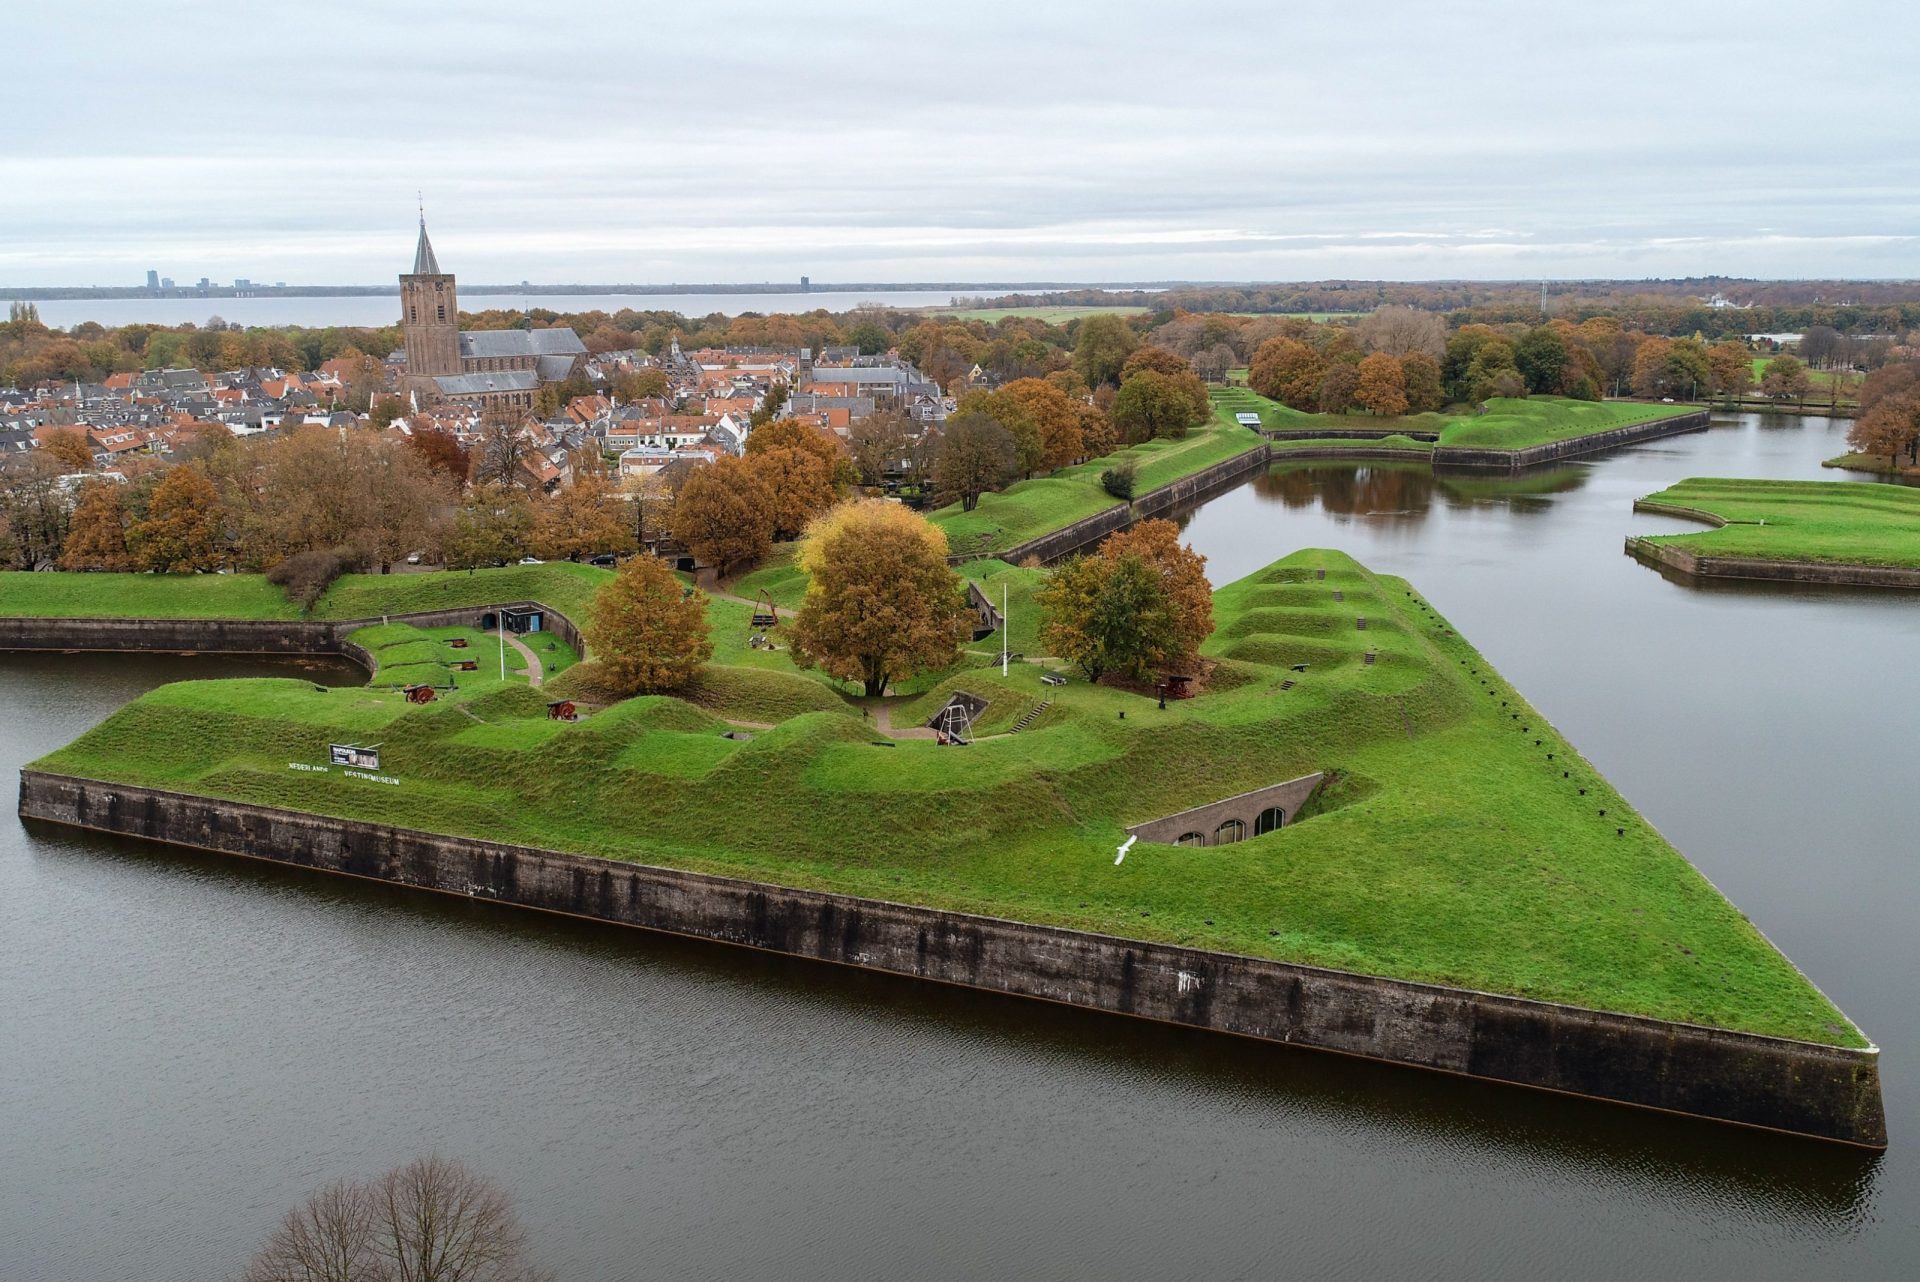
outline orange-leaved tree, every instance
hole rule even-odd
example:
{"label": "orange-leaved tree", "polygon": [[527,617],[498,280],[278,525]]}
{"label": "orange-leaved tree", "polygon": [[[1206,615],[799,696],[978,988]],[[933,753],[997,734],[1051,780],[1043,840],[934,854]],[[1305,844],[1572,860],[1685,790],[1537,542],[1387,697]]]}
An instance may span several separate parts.
{"label": "orange-leaved tree", "polygon": [[1197,654],[1200,646],[1213,630],[1212,589],[1205,573],[1206,558],[1180,542],[1179,527],[1169,520],[1150,518],[1108,538],[1100,547],[1101,554],[1111,560],[1135,555],[1151,567],[1165,584],[1176,644],[1168,660],[1191,661]]}
{"label": "orange-leaved tree", "polygon": [[773,499],[748,460],[728,457],[698,469],[686,481],[673,507],[673,534],[699,561],[716,567],[723,575],[759,559],[770,549],[774,527]]}
{"label": "orange-leaved tree", "polygon": [[1397,417],[1407,412],[1409,402],[1404,371],[1400,359],[1383,351],[1369,354],[1359,362],[1354,399],[1362,408],[1379,417]]}
{"label": "orange-leaved tree", "polygon": [[121,484],[109,481],[91,481],[82,486],[59,562],[61,569],[71,571],[129,571],[134,563],[128,549],[126,532],[127,514]]}
{"label": "orange-leaved tree", "polygon": [[217,490],[204,473],[191,464],[172,467],[154,488],[146,517],[130,528],[128,542],[139,569],[165,573],[207,572],[218,568],[222,560]]}
{"label": "orange-leaved tree", "polygon": [[808,589],[793,630],[793,656],[801,666],[816,667],[837,679],[860,681],[867,696],[883,695],[891,681],[956,662],[969,617],[959,576],[948,566],[946,534],[901,504],[869,499],[846,502],[811,524],[801,542],[797,561],[809,577]]}
{"label": "orange-leaved tree", "polygon": [[614,577],[596,592],[586,634],[589,652],[606,685],[628,695],[679,689],[688,683],[712,654],[703,595],[685,588],[662,559],[643,553],[624,560]]}

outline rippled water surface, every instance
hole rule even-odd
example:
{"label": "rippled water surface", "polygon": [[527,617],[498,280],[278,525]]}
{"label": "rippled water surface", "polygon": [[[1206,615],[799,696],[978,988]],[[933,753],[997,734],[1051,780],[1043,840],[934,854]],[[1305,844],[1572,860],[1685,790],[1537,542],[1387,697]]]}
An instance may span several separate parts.
{"label": "rippled water surface", "polygon": [[[1912,668],[1920,652],[1920,595],[1698,588],[1671,582],[1621,554],[1625,534],[1684,527],[1630,514],[1632,498],[1689,475],[1817,476],[1843,431],[1822,419],[1750,418],[1521,481],[1438,479],[1421,469],[1307,467],[1273,472],[1204,505],[1187,526],[1219,583],[1302,546],[1335,546],[1412,580],[1882,1046],[1892,1148],[1884,1156],[425,896],[0,819],[0,1279],[218,1279],[236,1270],[284,1209],[316,1184],[439,1148],[501,1174],[529,1223],[541,1258],[566,1277],[841,1278],[1912,1277],[1920,1268],[1920,1027]],[[142,690],[181,677],[286,669],[241,661],[122,656],[0,656],[0,753],[9,769],[67,740]]]}

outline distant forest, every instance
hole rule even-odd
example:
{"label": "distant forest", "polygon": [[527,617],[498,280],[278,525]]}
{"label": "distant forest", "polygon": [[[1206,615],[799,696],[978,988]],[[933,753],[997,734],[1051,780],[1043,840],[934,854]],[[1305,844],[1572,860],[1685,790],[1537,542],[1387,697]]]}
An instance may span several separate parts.
{"label": "distant forest", "polygon": [[[1707,277],[1671,280],[1547,282],[1547,315],[1577,323],[1595,316],[1612,316],[1631,328],[1669,336],[1701,334],[1712,339],[1758,333],[1799,332],[1822,325],[1846,334],[1899,334],[1920,325],[1920,281],[1773,281]],[[1212,286],[1179,286],[1157,291],[1091,289],[1039,294],[1011,294],[968,304],[980,308],[1124,305],[1169,312],[1364,313],[1392,304],[1446,313],[1453,324],[1533,322],[1541,317],[1540,282],[1451,282],[1330,281]]]}

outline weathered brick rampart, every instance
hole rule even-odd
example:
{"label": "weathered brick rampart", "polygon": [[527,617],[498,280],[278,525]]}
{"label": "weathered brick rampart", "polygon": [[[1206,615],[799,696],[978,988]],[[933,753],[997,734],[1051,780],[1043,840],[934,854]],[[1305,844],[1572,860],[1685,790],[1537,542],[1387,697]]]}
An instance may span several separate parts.
{"label": "weathered brick rampart", "polygon": [[784,953],[797,956],[1414,1066],[1874,1147],[1886,1144],[1876,1051],[1837,1048],[1043,926],[446,836],[24,770],[19,809],[24,817]]}

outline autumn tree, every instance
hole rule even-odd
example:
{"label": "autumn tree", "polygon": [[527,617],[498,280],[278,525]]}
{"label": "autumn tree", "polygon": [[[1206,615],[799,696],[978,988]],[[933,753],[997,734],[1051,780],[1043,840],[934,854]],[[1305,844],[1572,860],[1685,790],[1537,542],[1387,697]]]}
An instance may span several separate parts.
{"label": "autumn tree", "polygon": [[1363,359],[1356,368],[1357,381],[1354,393],[1355,402],[1371,414],[1383,417],[1396,417],[1406,413],[1409,407],[1405,374],[1401,361],[1383,351],[1376,351]]}
{"label": "autumn tree", "polygon": [[614,397],[622,403],[651,398],[665,398],[670,390],[666,375],[661,369],[649,367],[616,375],[611,382],[610,389]]}
{"label": "autumn tree", "polygon": [[1710,346],[1706,353],[1714,394],[1729,397],[1737,397],[1744,394],[1752,384],[1752,357],[1746,346],[1738,342],[1721,342]]}
{"label": "autumn tree", "polygon": [[37,450],[23,455],[0,456],[0,521],[9,533],[4,545],[5,564],[22,569],[35,569],[59,557],[71,517],[70,501],[60,482],[66,469]]}
{"label": "autumn tree", "polygon": [[1050,651],[1078,666],[1091,682],[1111,672],[1139,680],[1179,651],[1182,645],[1164,576],[1138,554],[1079,556],[1058,567],[1035,598],[1047,621],[1042,635]]}
{"label": "autumn tree", "polygon": [[644,552],[623,561],[614,577],[596,592],[586,637],[595,666],[608,686],[626,695],[660,692],[683,688],[712,656],[704,595],[687,592],[665,561]]}
{"label": "autumn tree", "polygon": [[881,410],[850,423],[848,431],[848,448],[861,485],[879,487],[904,464],[917,433],[908,419],[898,412]]}
{"label": "autumn tree", "polygon": [[1891,466],[1920,467],[1920,394],[1908,391],[1899,394],[1881,397],[1855,421],[1849,431],[1848,440],[1851,448],[1860,453],[1885,458]]}
{"label": "autumn tree", "polygon": [[1099,554],[1113,561],[1135,555],[1153,569],[1159,576],[1166,589],[1175,645],[1168,650],[1167,659],[1191,661],[1213,629],[1212,589],[1205,573],[1206,558],[1180,542],[1180,528],[1170,520],[1148,519],[1110,537],[1101,545]]}
{"label": "autumn tree", "polygon": [[1761,389],[1764,395],[1773,400],[1804,399],[1810,390],[1811,382],[1806,366],[1795,356],[1783,354],[1772,358],[1765,367],[1761,382]]}
{"label": "autumn tree", "polygon": [[836,679],[860,681],[867,696],[882,696],[892,681],[957,662],[959,644],[967,636],[970,617],[959,576],[947,565],[948,544],[944,532],[902,505],[868,499],[845,503],[810,526],[799,547],[798,562],[809,577],[808,589],[793,629],[793,656],[802,667],[817,667]]}
{"label": "autumn tree", "polygon": [[163,573],[213,572],[222,562],[219,496],[212,482],[194,465],[172,467],[155,487],[145,517],[130,528],[127,543],[139,569]]}
{"label": "autumn tree", "polygon": [[1444,352],[1447,335],[1446,321],[1439,313],[1398,305],[1388,305],[1380,308],[1361,319],[1356,328],[1357,338],[1368,352],[1400,357],[1418,353],[1437,358]]}
{"label": "autumn tree", "polygon": [[1076,410],[1085,456],[1089,458],[1097,458],[1113,452],[1119,446],[1119,436],[1108,414],[1092,404],[1077,404]]}
{"label": "autumn tree", "polygon": [[[1144,369],[1130,375],[1121,385],[1113,403],[1112,420],[1125,439],[1136,443],[1154,439],[1183,437],[1196,422],[1204,421],[1204,415],[1196,415],[1194,400],[1182,378],[1152,369]],[[1190,369],[1184,377],[1199,382]]]}
{"label": "autumn tree", "polygon": [[1527,383],[1528,391],[1535,394],[1552,394],[1561,390],[1562,378],[1571,361],[1567,345],[1557,330],[1549,325],[1538,325],[1527,331],[1514,346],[1515,365]]}
{"label": "autumn tree", "polygon": [[420,456],[427,465],[447,477],[457,487],[464,487],[472,471],[470,454],[454,433],[446,429],[434,426],[417,427],[405,438],[407,446]]}
{"label": "autumn tree", "polygon": [[1345,414],[1353,405],[1359,386],[1358,362],[1339,360],[1328,364],[1322,376],[1316,397],[1321,412],[1334,415]]}
{"label": "autumn tree", "polygon": [[774,531],[774,500],[751,463],[744,459],[724,458],[696,470],[684,485],[674,505],[674,535],[698,561],[716,567],[723,576],[762,558],[770,548]]}
{"label": "autumn tree", "polygon": [[1122,366],[1121,387],[1137,374],[1149,370],[1166,376],[1185,394],[1191,405],[1190,425],[1205,421],[1211,414],[1211,402],[1204,382],[1187,359],[1162,347],[1146,346],[1135,351]]}
{"label": "autumn tree", "polygon": [[745,461],[766,491],[775,540],[795,539],[811,520],[833,506],[837,498],[831,464],[818,453],[800,448],[779,448],[750,452]]}
{"label": "autumn tree", "polygon": [[94,463],[94,449],[84,432],[74,428],[61,428],[50,432],[43,438],[41,446],[48,456],[63,464],[70,470],[84,470],[92,467]]}
{"label": "autumn tree", "polygon": [[529,454],[529,447],[514,416],[503,414],[494,414],[482,420],[477,444],[472,453],[472,477],[474,481],[522,485],[529,479],[523,465]]}
{"label": "autumn tree", "polygon": [[1056,469],[1078,462],[1084,457],[1085,442],[1078,405],[1056,385],[1043,379],[1028,377],[1008,382],[996,395],[1012,401],[1036,428],[1041,452],[1040,467]]}
{"label": "autumn tree", "polygon": [[1139,344],[1138,336],[1126,318],[1117,314],[1104,313],[1090,316],[1080,322],[1071,365],[1089,387],[1117,385],[1125,362]]}
{"label": "autumn tree", "polygon": [[1409,412],[1420,413],[1440,410],[1445,403],[1440,362],[1434,357],[1424,352],[1411,352],[1400,359]]}
{"label": "autumn tree", "polygon": [[128,550],[126,533],[127,515],[122,485],[109,481],[90,481],[81,487],[59,562],[61,570],[122,572],[133,569],[134,564]]}
{"label": "autumn tree", "polygon": [[522,489],[495,482],[485,482],[471,487],[456,510],[442,549],[449,569],[464,569],[511,564],[528,555],[534,520],[532,502]]}
{"label": "autumn tree", "polygon": [[1319,387],[1326,371],[1325,361],[1312,347],[1294,338],[1278,336],[1263,343],[1254,354],[1249,369],[1249,386],[1260,394],[1298,410],[1311,413],[1318,408]]}
{"label": "autumn tree", "polygon": [[1015,477],[1017,464],[1013,437],[995,419],[979,411],[963,411],[947,419],[941,434],[934,467],[934,481],[942,503],[960,502],[964,511],[974,511],[982,494],[1002,487]]}
{"label": "autumn tree", "polygon": [[602,468],[576,469],[574,483],[535,505],[530,541],[536,556],[549,560],[578,560],[600,554],[631,551],[635,545],[635,532],[626,501]]}

